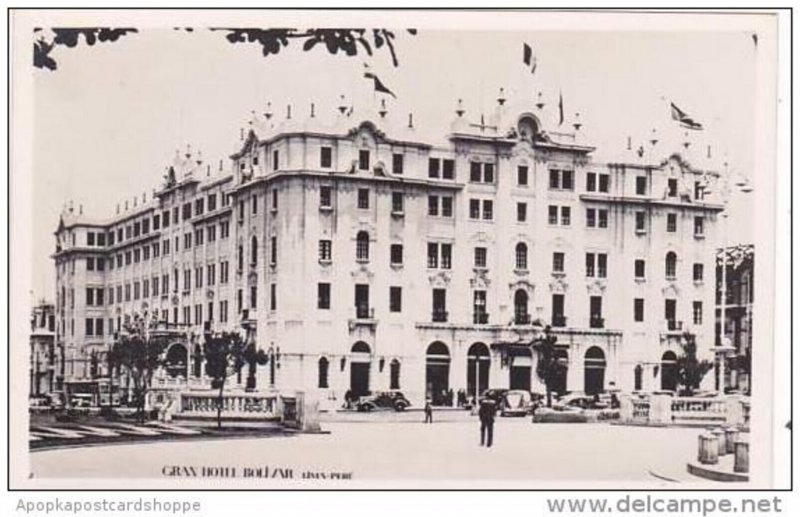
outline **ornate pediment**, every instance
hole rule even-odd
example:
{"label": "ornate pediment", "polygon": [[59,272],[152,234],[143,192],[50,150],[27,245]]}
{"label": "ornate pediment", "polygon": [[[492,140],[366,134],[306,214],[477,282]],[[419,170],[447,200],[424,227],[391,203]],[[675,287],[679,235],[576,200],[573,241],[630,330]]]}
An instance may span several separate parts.
{"label": "ornate pediment", "polygon": [[491,242],[491,236],[486,232],[477,232],[473,234],[470,238],[470,243],[487,243]]}
{"label": "ornate pediment", "polygon": [[566,281],[564,277],[557,277],[552,280],[549,284],[550,289],[552,293],[557,294],[565,294],[567,291],[569,285]]}
{"label": "ornate pediment", "polygon": [[526,291],[531,295],[535,289],[535,284],[526,278],[520,278],[520,279],[513,281],[509,283],[509,288],[512,292],[517,290],[522,289]]}
{"label": "ornate pediment", "polygon": [[593,279],[595,280],[588,281],[586,285],[588,294],[593,295],[603,295],[607,288],[607,281],[603,279]]}
{"label": "ornate pediment", "polygon": [[361,140],[357,143],[368,145],[373,144],[378,140],[386,140],[386,136],[384,132],[377,127],[373,122],[366,120],[360,123],[359,125],[352,128],[348,131],[347,135],[355,140]]}
{"label": "ornate pediment", "polygon": [[437,288],[445,288],[450,284],[451,280],[451,273],[443,271],[439,271],[429,275],[429,281],[432,287]]}
{"label": "ornate pediment", "polygon": [[485,268],[473,268],[473,276],[470,280],[470,285],[472,289],[489,288],[491,281],[488,274],[488,270]]}
{"label": "ornate pediment", "polygon": [[675,282],[670,282],[667,286],[662,289],[662,296],[670,298],[678,298],[680,295],[680,290]]}
{"label": "ornate pediment", "polygon": [[369,268],[368,264],[364,263],[358,265],[356,269],[351,272],[351,276],[356,283],[364,283],[368,282],[372,280],[374,276],[374,272]]}

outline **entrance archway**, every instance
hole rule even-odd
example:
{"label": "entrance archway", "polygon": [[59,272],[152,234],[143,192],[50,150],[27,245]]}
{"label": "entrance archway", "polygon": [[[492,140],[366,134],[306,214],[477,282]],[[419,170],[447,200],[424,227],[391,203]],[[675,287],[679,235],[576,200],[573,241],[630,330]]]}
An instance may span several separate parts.
{"label": "entrance archway", "polygon": [[584,392],[588,395],[592,395],[600,393],[604,391],[604,377],[606,365],[605,354],[599,347],[591,347],[586,352],[584,360]]}
{"label": "entrance archway", "polygon": [[521,352],[512,357],[509,370],[509,388],[530,391],[531,386],[532,360],[532,354],[529,349]]}
{"label": "entrance archway", "polygon": [[369,394],[371,355],[371,350],[368,344],[362,341],[355,343],[351,349],[350,368],[350,388],[351,396],[356,399],[359,397]]}
{"label": "entrance archway", "polygon": [[677,376],[678,372],[677,365],[677,357],[675,353],[671,351],[667,351],[662,355],[661,362],[661,389],[664,390],[675,391],[677,387]]}
{"label": "entrance archway", "polygon": [[174,343],[167,349],[165,360],[165,368],[168,375],[173,378],[179,377],[188,378],[188,351],[186,346],[181,343]]}
{"label": "entrance archway", "polygon": [[449,401],[448,393],[449,385],[450,356],[448,347],[443,343],[438,341],[431,344],[428,348],[426,354],[426,397],[431,399],[433,405],[446,405]]}
{"label": "entrance archway", "polygon": [[484,343],[476,342],[468,349],[467,364],[467,392],[468,396],[474,396],[477,401],[481,393],[488,389],[489,385],[489,376],[491,359],[488,347]]}

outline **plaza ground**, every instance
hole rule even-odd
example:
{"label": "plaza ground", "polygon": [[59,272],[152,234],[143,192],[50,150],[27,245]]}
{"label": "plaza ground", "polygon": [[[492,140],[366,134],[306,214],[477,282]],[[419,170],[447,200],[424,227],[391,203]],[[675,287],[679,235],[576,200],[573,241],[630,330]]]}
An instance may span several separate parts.
{"label": "plaza ground", "polygon": [[[552,482],[590,483],[599,486],[667,488],[731,487],[695,478],[686,472],[686,463],[696,458],[699,429],[636,427],[606,424],[534,424],[528,419],[500,418],[495,427],[495,443],[491,449],[479,447],[479,422],[462,414],[457,418],[426,425],[412,417],[405,421],[323,422],[324,434],[278,435],[262,438],[219,439],[141,443],[49,450],[31,453],[31,473],[38,478],[152,478],[163,480],[163,468],[168,465],[203,467],[240,466],[292,469],[296,478],[306,471],[350,473],[355,482],[390,481],[402,482],[448,480],[467,483],[477,481],[517,482],[520,487],[534,488]],[[281,486],[282,480],[269,479],[261,481],[261,486]]]}

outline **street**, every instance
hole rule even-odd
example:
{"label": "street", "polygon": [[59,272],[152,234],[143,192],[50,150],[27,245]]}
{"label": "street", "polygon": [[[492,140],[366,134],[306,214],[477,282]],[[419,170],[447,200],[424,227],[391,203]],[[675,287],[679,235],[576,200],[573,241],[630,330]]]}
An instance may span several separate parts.
{"label": "street", "polygon": [[711,484],[686,474],[686,462],[696,458],[698,429],[637,427],[602,424],[532,424],[529,419],[503,419],[496,421],[494,446],[490,449],[479,447],[479,428],[477,420],[438,422],[426,425],[420,422],[327,422],[323,423],[324,434],[164,442],[84,447],[35,452],[30,456],[34,477],[155,478],[164,479],[163,468],[169,465],[188,467],[239,467],[236,477],[241,477],[242,469],[263,467],[293,469],[295,482],[302,472],[328,472],[351,473],[353,481],[412,481],[416,480],[493,481],[517,481],[532,489],[528,481],[538,482],[612,483],[619,488],[632,486],[628,482],[650,487],[677,488],[679,483],[697,486]]}

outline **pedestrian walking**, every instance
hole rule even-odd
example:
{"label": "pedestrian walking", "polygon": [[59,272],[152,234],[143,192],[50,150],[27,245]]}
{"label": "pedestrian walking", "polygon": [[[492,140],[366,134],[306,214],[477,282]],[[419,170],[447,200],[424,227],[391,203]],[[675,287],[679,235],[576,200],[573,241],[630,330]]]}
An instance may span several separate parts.
{"label": "pedestrian walking", "polygon": [[493,431],[496,409],[495,402],[491,399],[485,398],[480,402],[479,413],[481,442],[481,446],[491,447],[493,443]]}
{"label": "pedestrian walking", "polygon": [[425,415],[425,423],[431,423],[433,422],[433,418],[432,416],[433,412],[432,405],[430,399],[427,399],[426,402],[424,409]]}

